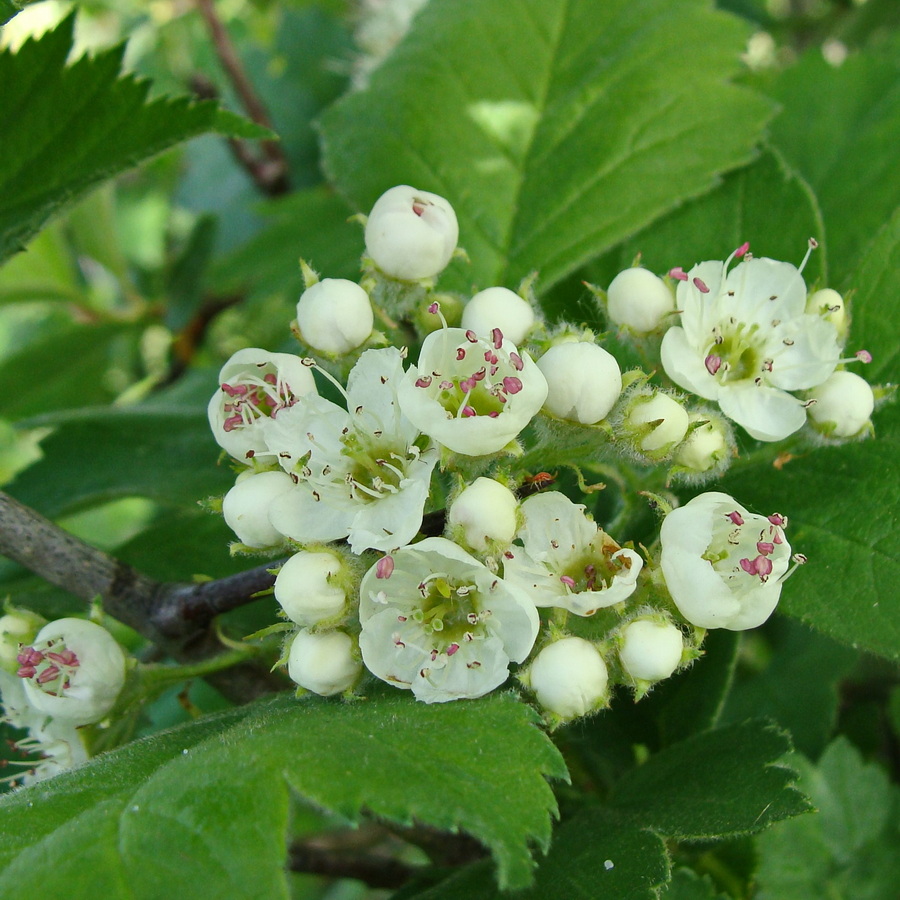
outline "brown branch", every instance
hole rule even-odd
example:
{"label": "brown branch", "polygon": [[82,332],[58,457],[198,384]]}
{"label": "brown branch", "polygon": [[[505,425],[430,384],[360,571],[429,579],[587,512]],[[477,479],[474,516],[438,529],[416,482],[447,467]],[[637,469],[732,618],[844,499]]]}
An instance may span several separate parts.
{"label": "brown branch", "polygon": [[416,874],[417,868],[406,864],[394,858],[377,854],[362,853],[319,846],[313,843],[297,841],[289,847],[288,864],[290,871],[336,878],[352,878],[360,880],[372,888],[395,889],[402,887]]}
{"label": "brown branch", "polygon": [[87,601],[99,596],[107,613],[177,655],[201,656],[214,651],[215,645],[209,634],[209,626],[214,617],[253,601],[254,595],[273,586],[274,576],[267,570],[281,563],[268,563],[235,575],[199,584],[159,582],[74,536],[0,490],[0,554],[24,566],[47,581]]}
{"label": "brown branch", "polygon": [[[233,42],[216,10],[214,0],[196,0],[197,7],[206,24],[219,60],[249,117],[256,123],[270,130],[274,130],[270,116],[247,75]],[[261,145],[265,158],[264,162],[257,160],[244,142],[236,139],[228,139],[232,151],[240,164],[246,169],[260,189],[269,196],[277,196],[289,192],[289,165],[279,142],[270,140],[261,141]],[[195,91],[206,96],[216,96],[215,88],[207,82],[204,90],[199,79],[195,79]]]}

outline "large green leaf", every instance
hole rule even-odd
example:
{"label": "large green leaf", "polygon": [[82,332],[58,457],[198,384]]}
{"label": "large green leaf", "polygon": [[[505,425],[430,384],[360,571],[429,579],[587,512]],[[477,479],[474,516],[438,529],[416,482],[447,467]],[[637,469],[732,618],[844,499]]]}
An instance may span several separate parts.
{"label": "large green leaf", "polygon": [[826,226],[825,245],[835,288],[857,285],[853,267],[867,244],[900,202],[900,156],[890,150],[900,144],[900,66],[895,52],[893,60],[855,53],[839,68],[829,65],[817,50],[811,50],[798,65],[787,68],[771,88],[771,94],[784,108],[772,126],[771,140],[791,166],[810,183],[820,202]]}
{"label": "large green leaf", "polygon": [[792,785],[796,774],[778,761],[791,749],[788,737],[772,726],[757,720],[700,733],[660,751],[617,783],[611,798],[612,808],[641,826],[681,840],[698,840],[759,832],[774,822],[806,812],[810,807],[804,796]]}
{"label": "large green leaf", "polygon": [[129,898],[160,898],[188,890],[198,900],[287,897],[283,871],[289,788],[313,804],[355,821],[365,812],[406,825],[418,822],[442,829],[464,829],[492,850],[502,886],[525,887],[532,879],[531,842],[546,850],[556,805],[546,777],[566,778],[566,769],[555,747],[535,725],[533,712],[509,695],[495,695],[476,701],[427,706],[406,697],[379,697],[351,704],[311,701],[303,703],[284,695],[207,718],[123,747],[83,767],[0,799],[0,893],[14,895],[24,880],[35,879],[50,893],[57,891],[72,899],[122,895],[126,883]]}
{"label": "large green leaf", "polygon": [[259,138],[269,133],[210,102],[192,102],[189,98],[146,100],[149,84],[132,76],[119,77],[123,47],[82,58],[67,67],[66,59],[72,47],[74,16],[69,16],[56,28],[39,39],[28,40],[16,53],[4,49],[0,54],[0,132],[3,136],[3,156],[0,160],[0,262],[14,253],[62,206],[92,186],[184,140],[208,131]]}
{"label": "large green leaf", "polygon": [[[795,550],[806,553],[810,561],[784,588],[781,609],[841,641],[892,658],[900,658],[900,549],[898,460],[900,456],[900,408],[895,403],[875,413],[876,440],[812,450],[777,471],[764,462],[728,474],[723,489],[767,512],[778,510],[790,516],[789,537]],[[860,263],[854,307],[853,346],[870,347],[875,360],[860,373],[872,380],[894,378],[899,342],[895,305],[900,288],[900,211],[884,227]]]}
{"label": "large green leaf", "polygon": [[818,809],[818,814],[782,823],[760,837],[761,863],[758,876],[760,900],[806,900],[813,897],[852,898],[856,900],[882,900],[896,896],[900,875],[900,856],[896,853],[900,834],[900,792],[878,765],[864,763],[858,751],[841,737],[827,749],[817,768],[800,758],[795,761],[801,774],[801,786],[808,793]]}
{"label": "large green leaf", "polygon": [[458,271],[458,284],[513,284],[536,268],[545,287],[686,200],[711,188],[722,172],[747,162],[773,106],[750,90],[728,84],[747,36],[747,25],[703,0],[433,0],[419,13],[409,34],[365,90],[347,96],[323,116],[324,160],[333,181],[364,211],[391,184],[408,183],[447,196],[459,213],[461,242],[472,258],[472,267]]}

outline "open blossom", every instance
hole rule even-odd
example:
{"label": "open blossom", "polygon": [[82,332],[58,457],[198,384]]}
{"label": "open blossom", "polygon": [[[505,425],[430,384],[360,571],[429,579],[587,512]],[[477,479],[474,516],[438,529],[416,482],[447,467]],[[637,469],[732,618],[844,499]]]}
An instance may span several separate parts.
{"label": "open blossom", "polygon": [[63,618],[48,623],[37,634],[32,645],[21,648],[18,658],[20,666],[16,674],[23,680],[25,695],[30,705],[40,712],[76,726],[96,722],[103,718],[112,708],[125,682],[125,656],[115,639],[102,627],[85,619]]}
{"label": "open blossom", "polygon": [[420,435],[419,431],[401,412],[395,392],[403,376],[401,353],[395,348],[365,351],[351,372],[347,384],[347,410],[317,395],[282,412],[266,430],[267,446],[297,486],[274,501],[269,509],[269,520],[283,534],[301,543],[336,540],[347,536],[354,553],[369,549],[386,551],[409,543],[420,527],[431,476],[439,454]]}
{"label": "open blossom", "polygon": [[661,528],[661,569],[669,592],[677,608],[688,622],[703,628],[724,628],[737,631],[756,627],[766,621],[774,610],[780,597],[782,579],[789,566],[791,549],[784,535],[785,518],[778,513],[767,517],[748,512],[729,495],[719,492],[706,492],[668,513]]}
{"label": "open blossom", "polygon": [[754,438],[765,441],[781,440],[799,429],[807,419],[803,403],[788,392],[820,385],[834,370],[841,354],[835,325],[823,317],[806,312],[807,291],[800,270],[791,264],[766,258],[744,260],[728,272],[729,263],[744,247],[723,262],[707,261],[694,266],[686,275],[679,271],[676,299],[682,325],[668,329],[661,345],[661,359],[667,375],[680,386],[718,404],[725,415],[743,427]]}
{"label": "open blossom", "polygon": [[505,582],[451,541],[443,538],[428,538],[377,562],[364,577],[360,589],[361,650],[366,667],[382,680],[399,688],[412,690],[417,699],[430,703],[482,696],[506,681],[510,662],[524,661],[536,640],[539,624],[537,611],[524,592]]}
{"label": "open blossom", "polygon": [[246,463],[258,454],[268,453],[264,434],[266,425],[282,411],[293,406],[301,396],[317,393],[313,375],[297,356],[285,353],[273,353],[257,348],[249,348],[235,352],[218,373],[220,387],[212,397],[208,406],[208,418],[215,439],[220,446],[236,459]]}
{"label": "open blossom", "polygon": [[512,584],[525,590],[537,607],[562,607],[580,616],[590,616],[598,609],[608,607],[625,600],[634,592],[643,561],[635,551],[623,548],[584,514],[584,505],[574,503],[561,493],[552,491],[530,496],[520,506],[526,522],[516,535],[524,547],[513,546],[504,555],[504,578]]}
{"label": "open blossom", "polygon": [[404,414],[423,432],[440,444],[457,453],[474,456],[498,452],[519,434],[539,411],[547,396],[547,380],[528,354],[522,353],[495,328],[488,339],[461,328],[444,328],[429,335],[423,343],[417,365],[410,367],[399,390],[399,400]]}

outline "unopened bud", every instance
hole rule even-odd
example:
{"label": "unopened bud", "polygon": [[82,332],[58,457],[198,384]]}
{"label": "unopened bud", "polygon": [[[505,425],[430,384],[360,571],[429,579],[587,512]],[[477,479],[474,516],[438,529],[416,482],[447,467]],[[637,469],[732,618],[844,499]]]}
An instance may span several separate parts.
{"label": "unopened bud", "polygon": [[316,633],[303,629],[297,633],[290,647],[288,662],[288,672],[291,679],[302,688],[322,696],[331,696],[349,690],[358,680],[362,665],[354,652],[354,643],[351,637],[343,631]]}
{"label": "unopened bud", "polygon": [[461,492],[449,507],[448,517],[450,525],[459,527],[466,544],[472,549],[481,552],[488,550],[491,544],[505,547],[511,543],[517,530],[516,515],[518,504],[516,497],[510,489],[496,481],[485,477],[479,477]]}
{"label": "unopened bud", "polygon": [[706,473],[721,466],[730,456],[730,428],[722,417],[701,413],[690,413],[689,418],[689,427],[700,422],[688,432],[683,442],[679,445],[673,458],[675,464],[698,474]]}
{"label": "unopened bud", "polygon": [[284,471],[268,471],[251,474],[239,480],[223,499],[222,510],[226,522],[245,546],[253,548],[263,548],[279,545],[284,537],[270,522],[268,513],[272,503],[293,488],[293,481]]}
{"label": "unopened bud", "polygon": [[807,297],[806,312],[823,318],[833,324],[841,341],[846,339],[849,328],[848,316],[845,302],[841,294],[830,288],[825,288],[812,293]]}
{"label": "unopened bud", "polygon": [[807,407],[808,417],[815,428],[828,436],[838,438],[849,438],[857,436],[866,427],[874,408],[874,396],[871,386],[861,377],[849,371],[836,371],[824,383],[807,392],[807,398],[816,401]]}
{"label": "unopened bud", "polygon": [[469,329],[482,336],[489,336],[494,328],[499,328],[505,338],[517,346],[523,342],[535,322],[535,314],[530,304],[517,294],[505,287],[491,287],[477,293],[467,303],[462,314],[462,328]]}
{"label": "unopened bud", "polygon": [[567,341],[553,346],[537,360],[537,365],[547,380],[548,394],[543,408],[554,416],[584,424],[595,424],[606,417],[618,399],[622,389],[622,378],[618,363],[612,355],[594,343],[582,341]]}
{"label": "unopened bud", "polygon": [[620,637],[619,657],[624,669],[632,678],[649,682],[655,682],[669,677],[681,663],[684,644],[681,630],[670,622],[657,621],[647,618],[634,620],[622,630]]}
{"label": "unopened bud", "polygon": [[673,293],[662,279],[646,269],[634,267],[619,273],[610,284],[607,294],[607,311],[610,319],[617,325],[626,326],[638,334],[645,334],[656,330],[675,309],[675,301]]}
{"label": "unopened bud", "polygon": [[541,706],[556,717],[565,720],[585,715],[606,705],[608,696],[607,688],[608,674],[605,662],[591,643],[579,637],[567,637],[548,645],[537,656],[528,671],[527,678]]}
{"label": "unopened bud", "polygon": [[289,558],[277,576],[274,585],[275,597],[288,617],[298,625],[309,626],[340,616],[346,608],[346,594],[340,582],[345,580],[343,562],[334,553],[302,551]]}
{"label": "unopened bud", "polygon": [[359,347],[370,337],[374,322],[374,314],[370,300],[365,290],[353,281],[327,278],[312,285],[303,292],[297,304],[297,323],[302,340],[313,349],[332,356],[344,354]]}
{"label": "unopened bud", "polygon": [[625,418],[624,425],[626,429],[634,432],[637,445],[641,451],[653,454],[665,454],[685,438],[689,424],[688,413],[680,403],[664,392],[660,391],[648,397],[640,396],[636,398]]}

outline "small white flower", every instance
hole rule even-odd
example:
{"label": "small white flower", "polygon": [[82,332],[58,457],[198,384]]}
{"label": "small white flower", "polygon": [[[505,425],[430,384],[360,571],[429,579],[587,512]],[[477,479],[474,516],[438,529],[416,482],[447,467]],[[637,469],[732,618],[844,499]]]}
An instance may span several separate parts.
{"label": "small white flower", "polygon": [[850,438],[859,435],[869,422],[874,406],[874,396],[871,386],[862,378],[854,373],[842,370],[834,373],[823,383],[808,392],[806,397],[816,401],[807,408],[808,415],[814,426],[828,436],[836,438]]}
{"label": "small white flower", "polygon": [[515,346],[496,328],[489,340],[460,328],[444,328],[429,335],[423,343],[417,365],[410,367],[398,393],[402,410],[412,423],[440,444],[457,453],[472,456],[484,455],[500,451],[523,430],[542,406],[547,394],[547,383],[543,375],[527,353],[519,354]]}
{"label": "small white flower", "polygon": [[450,261],[458,241],[458,222],[454,211],[449,202],[440,196],[405,185],[400,185],[387,190],[376,202],[368,216],[365,232],[366,251],[381,271],[395,279],[410,281],[433,277],[442,271]]}
{"label": "small white flower", "polygon": [[535,315],[531,304],[508,288],[498,286],[485,289],[475,294],[466,304],[463,310],[461,324],[463,329],[470,330],[481,336],[489,336],[494,328],[498,328],[509,341],[518,346],[525,339],[535,322]]}
{"label": "small white flower", "polygon": [[516,536],[524,544],[523,548],[513,547],[504,555],[504,578],[510,583],[525,590],[537,607],[562,607],[580,616],[591,616],[595,611],[625,601],[633,592],[644,561],[632,550],[622,548],[587,516],[583,505],[574,503],[561,493],[550,491],[530,496],[521,505],[525,523]]}
{"label": "small white flower", "polygon": [[675,296],[663,280],[648,270],[640,267],[632,267],[619,273],[610,284],[607,293],[607,310],[610,320],[619,326],[626,326],[638,334],[645,334],[655,331],[675,309]]}
{"label": "small white flower", "polygon": [[677,608],[688,622],[703,628],[724,628],[737,631],[756,627],[768,619],[778,603],[782,579],[788,569],[791,549],[784,536],[785,519],[779,513],[766,517],[748,512],[729,495],[719,492],[707,492],[669,513],[662,524],[660,535],[661,551],[660,566],[669,592]]}
{"label": "small white flower", "polygon": [[273,353],[257,348],[248,348],[234,353],[218,374],[220,387],[211,399],[208,408],[208,418],[215,439],[219,445],[237,460],[246,463],[257,454],[265,454],[267,450],[264,434],[265,426],[283,410],[294,405],[300,397],[317,394],[313,375],[297,356],[284,353]]}
{"label": "small white flower", "polygon": [[806,312],[806,287],[799,269],[788,263],[765,258],[745,260],[728,272],[730,260],[746,251],[746,244],[724,262],[712,261],[699,263],[688,274],[672,271],[680,279],[675,300],[681,312],[681,325],[667,330],[661,346],[662,364],[668,376],[682,387],[706,399],[716,401],[725,415],[742,426],[752,437],[764,441],[778,441],[798,430],[807,419],[802,402],[787,392],[820,385],[834,370],[840,356],[837,331],[830,321]]}
{"label": "small white flower", "polygon": [[354,651],[353,639],[343,631],[331,631],[317,634],[303,628],[294,638],[291,644],[288,660],[288,673],[290,678],[302,688],[322,696],[331,696],[350,690],[358,680],[362,667]]}
{"label": "small white flower", "polygon": [[688,413],[680,403],[662,391],[658,391],[647,397],[640,396],[633,402],[623,422],[623,427],[628,431],[634,432],[638,448],[644,453],[657,454],[665,454],[671,451],[686,435],[689,423]]}
{"label": "small white flower", "polygon": [[63,618],[49,623],[40,630],[31,646],[22,648],[18,658],[21,665],[17,674],[23,680],[26,698],[34,708],[56,719],[76,725],[90,724],[101,720],[112,708],[124,684],[125,676],[125,656],[115,639],[101,626],[83,619]]}
{"label": "small white flower", "polygon": [[516,514],[518,501],[514,493],[506,486],[492,479],[481,476],[461,492],[450,505],[448,511],[448,521],[451,526],[457,526],[468,547],[483,553],[493,547],[504,547],[511,543],[517,528]]}
{"label": "small white flower", "polygon": [[438,453],[401,412],[396,393],[403,377],[401,353],[395,348],[365,351],[351,371],[347,387],[347,411],[320,396],[311,397],[280,414],[265,432],[268,447],[288,474],[296,481],[296,487],[273,503],[268,514],[273,525],[285,535],[301,543],[336,540],[347,536],[355,554],[367,549],[386,551],[407,543],[418,533]]}
{"label": "small white flower", "polygon": [[512,587],[451,541],[443,538],[429,538],[381,559],[364,577],[360,589],[361,650],[366,667],[377,677],[399,688],[412,690],[417,699],[430,703],[482,696],[507,680],[509,661],[520,662],[530,653],[539,629],[538,613],[523,591]]}
{"label": "small white flower", "polygon": [[281,471],[256,472],[239,477],[235,485],[223,498],[222,510],[225,521],[245,546],[255,548],[265,548],[281,544],[284,536],[270,523],[269,510],[273,502],[293,489],[293,482],[287,474]]}
{"label": "small white flower", "polygon": [[327,278],[313,284],[304,291],[297,304],[297,325],[303,342],[315,350],[333,356],[344,354],[359,347],[370,337],[374,322],[374,314],[369,297],[365,290],[353,281]]}
{"label": "small white flower", "polygon": [[580,637],[567,637],[550,644],[540,651],[523,679],[535,693],[539,704],[548,712],[562,720],[567,720],[582,716],[606,706],[608,698],[608,672],[604,660],[592,644]]}
{"label": "small white flower", "polygon": [[619,656],[624,670],[634,679],[649,682],[656,682],[669,677],[681,663],[684,646],[683,635],[680,629],[670,622],[644,618],[631,621],[620,633]]}
{"label": "small white flower", "polygon": [[287,616],[296,623],[303,626],[311,626],[340,615],[345,611],[347,603],[346,593],[341,584],[344,566],[340,558],[333,553],[324,551],[319,552],[301,551],[290,558],[282,568],[275,579],[274,590],[275,597]]}
{"label": "small white flower", "polygon": [[567,341],[553,346],[537,360],[537,365],[547,380],[548,388],[544,409],[557,417],[585,424],[595,424],[605,418],[620,396],[622,389],[621,371],[615,358],[605,350],[593,343],[581,341]]}

